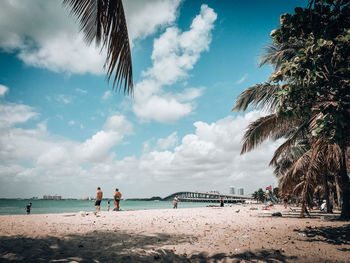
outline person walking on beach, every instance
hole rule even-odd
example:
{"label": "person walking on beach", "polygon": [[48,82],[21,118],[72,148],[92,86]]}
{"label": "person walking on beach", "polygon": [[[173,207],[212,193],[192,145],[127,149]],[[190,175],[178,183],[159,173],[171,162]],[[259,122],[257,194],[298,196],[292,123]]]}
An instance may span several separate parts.
{"label": "person walking on beach", "polygon": [[29,215],[31,211],[31,209],[32,203],[30,202],[26,207],[26,211],[27,215]]}
{"label": "person walking on beach", "polygon": [[173,209],[177,209],[178,201],[178,196],[175,196],[174,200],[173,198]]}
{"label": "person walking on beach", "polygon": [[114,199],[115,209],[113,210],[118,211],[119,211],[120,207],[119,206],[120,200],[122,196],[122,194],[120,193],[118,188],[116,188],[114,195]]}
{"label": "person walking on beach", "polygon": [[95,204],[96,212],[100,212],[100,206],[103,196],[103,192],[102,192],[100,187],[98,187],[97,190],[96,199]]}
{"label": "person walking on beach", "polygon": [[220,207],[224,207],[224,201],[223,197],[221,197],[220,202]]}
{"label": "person walking on beach", "polygon": [[108,211],[110,210],[110,201],[112,200],[108,200],[107,212]]}

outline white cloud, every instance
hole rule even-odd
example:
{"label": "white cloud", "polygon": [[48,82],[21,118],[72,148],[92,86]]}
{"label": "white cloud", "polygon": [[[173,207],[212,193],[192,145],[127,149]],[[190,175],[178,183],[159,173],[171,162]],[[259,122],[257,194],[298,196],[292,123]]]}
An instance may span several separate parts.
{"label": "white cloud", "polygon": [[203,51],[208,51],[211,40],[211,34],[217,15],[214,11],[206,5],[202,5],[199,15],[194,18],[188,31],[182,32],[176,27],[169,27],[159,38],[154,41],[152,56],[153,65],[143,73],[143,80],[135,85],[135,102],[133,106],[134,113],[143,120],[155,120],[161,122],[173,122],[192,112],[194,108],[191,101],[201,95],[202,89],[191,88],[177,94],[167,93],[163,90],[163,85],[171,85],[184,78],[188,77],[188,71],[192,69]]}
{"label": "white cloud", "polygon": [[6,86],[0,84],[0,97],[2,97],[8,92],[9,88]]}
{"label": "white cloud", "polygon": [[85,94],[89,93],[85,90],[80,88],[76,88],[75,90],[80,93]]}
{"label": "white cloud", "polygon": [[108,90],[103,94],[102,99],[105,100],[109,99],[112,95],[112,92],[109,90]]}
{"label": "white cloud", "polygon": [[153,67],[148,70],[144,73],[147,76],[151,76],[162,84],[170,85],[178,80],[187,76],[187,71],[192,69],[194,65],[198,60],[201,52],[209,50],[209,45],[211,41],[211,31],[214,27],[214,23],[218,15],[214,11],[206,5],[202,5],[200,13],[193,20],[189,30],[181,33],[179,29],[175,27],[167,28],[166,32],[162,34],[159,38],[154,41],[153,53],[152,54]]}
{"label": "white cloud", "polygon": [[140,166],[143,174],[149,174],[153,179],[154,185],[161,185],[165,183],[178,186],[177,190],[200,190],[204,191],[217,189],[221,191],[228,192],[228,185],[242,186],[249,192],[276,182],[276,180],[272,174],[272,170],[268,165],[270,159],[278,143],[267,142],[263,144],[255,150],[244,155],[240,155],[242,135],[246,126],[252,121],[263,115],[258,112],[251,112],[243,116],[233,117],[227,117],[210,124],[203,122],[197,122],[193,124],[196,128],[195,133],[185,135],[182,139],[182,143],[172,151],[153,151],[143,155],[140,161]]}
{"label": "white cloud", "polygon": [[[62,6],[62,1],[32,0],[20,1],[22,0],[3,0],[1,3],[0,16],[0,48],[7,52],[15,52],[19,58],[28,65],[51,70],[57,72],[61,72],[81,74],[87,73],[96,74],[104,74],[103,66],[105,58],[105,52],[100,53],[100,48],[93,45],[87,46],[84,41],[82,33],[79,32],[79,25],[76,21],[74,16],[70,15],[68,10]],[[180,1],[168,1],[124,1],[130,37],[132,43],[138,38],[142,39],[156,32],[158,28],[172,23],[176,17],[176,11]]]}
{"label": "white cloud", "polygon": [[158,139],[157,144],[157,148],[161,149],[159,150],[164,150],[169,149],[175,146],[178,142],[178,136],[177,132],[173,132],[173,133],[168,136],[168,137],[163,139],[163,138]]}
{"label": "white cloud", "polygon": [[73,120],[71,120],[67,123],[71,126],[75,125],[75,121]]}
{"label": "white cloud", "polygon": [[247,73],[243,75],[239,80],[234,83],[237,84],[237,85],[242,83],[247,79],[248,75]]}
{"label": "white cloud", "polygon": [[33,108],[29,106],[21,104],[7,103],[5,104],[0,104],[0,128],[13,126],[20,123],[24,123],[33,118],[38,117],[39,114],[35,112]]}
{"label": "white cloud", "polygon": [[[249,192],[276,182],[268,163],[278,143],[266,142],[255,150],[244,155],[240,155],[242,135],[246,125],[263,114],[255,111],[237,117],[230,116],[212,123],[200,122],[194,122],[195,131],[179,138],[177,132],[171,133],[168,137],[156,140],[155,148],[151,147],[149,142],[145,141],[143,152],[140,157],[130,156],[118,160],[114,147],[124,143],[126,136],[133,134],[133,126],[124,116],[117,114],[109,115],[102,128],[86,140],[82,142],[67,139],[51,134],[47,131],[45,122],[39,123],[35,129],[15,127],[19,123],[24,123],[35,118],[38,114],[32,108],[25,105],[7,104],[0,107],[0,124],[7,123],[0,127],[0,192],[2,196],[29,196],[45,194],[49,191],[44,189],[55,189],[55,193],[70,196],[79,197],[89,195],[94,192],[97,184],[105,190],[106,196],[110,196],[113,192],[113,188],[117,183],[127,197],[160,195],[164,196],[173,192],[183,190],[196,190],[200,191],[217,190],[227,193],[229,185],[242,186]],[[30,182],[31,188],[20,188]]]}
{"label": "white cloud", "polygon": [[189,114],[192,110],[192,107],[190,103],[186,103],[184,104],[179,102],[173,98],[157,96],[158,95],[153,95],[146,100],[142,102],[142,104],[135,103],[133,109],[135,114],[140,118],[144,120],[147,120],[151,119],[155,120],[159,122],[167,123],[175,121],[184,116]]}
{"label": "white cloud", "polygon": [[176,15],[177,9],[182,1],[178,0],[150,0],[146,1],[142,0],[135,0],[131,1],[123,1],[128,26],[129,36],[131,40],[131,44],[132,46],[135,39],[143,39],[150,35],[154,34],[158,29],[165,26],[170,25],[176,20]]}
{"label": "white cloud", "polygon": [[72,102],[72,98],[63,94],[60,94],[56,96],[56,101],[57,101],[64,104],[68,104]]}

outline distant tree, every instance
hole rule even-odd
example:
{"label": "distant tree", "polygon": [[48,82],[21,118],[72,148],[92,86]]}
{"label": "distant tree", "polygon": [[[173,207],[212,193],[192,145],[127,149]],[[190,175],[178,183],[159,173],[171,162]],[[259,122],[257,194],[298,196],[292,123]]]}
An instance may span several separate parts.
{"label": "distant tree", "polygon": [[258,201],[258,191],[254,191],[256,192],[253,192],[252,196],[254,200]]}
{"label": "distant tree", "polygon": [[263,202],[265,201],[265,193],[262,189],[261,187],[257,192],[257,197],[258,201]]}

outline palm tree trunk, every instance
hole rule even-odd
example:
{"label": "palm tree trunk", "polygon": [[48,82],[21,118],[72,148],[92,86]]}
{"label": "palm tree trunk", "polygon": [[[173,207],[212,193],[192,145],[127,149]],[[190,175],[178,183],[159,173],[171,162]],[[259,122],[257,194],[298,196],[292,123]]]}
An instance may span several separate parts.
{"label": "palm tree trunk", "polygon": [[336,188],[337,200],[337,205],[339,209],[342,205],[341,200],[341,189],[339,179],[339,175],[337,174],[334,175]]}
{"label": "palm tree trunk", "polygon": [[306,202],[304,199],[302,202],[302,206],[301,210],[300,217],[304,218],[305,216],[306,213],[309,217],[310,216],[309,211],[308,212]]}
{"label": "palm tree trunk", "polygon": [[349,220],[350,218],[350,186],[349,177],[347,173],[346,162],[346,149],[347,148],[342,145],[341,149],[342,151],[342,156],[340,174],[340,180],[343,196],[341,211],[341,218]]}

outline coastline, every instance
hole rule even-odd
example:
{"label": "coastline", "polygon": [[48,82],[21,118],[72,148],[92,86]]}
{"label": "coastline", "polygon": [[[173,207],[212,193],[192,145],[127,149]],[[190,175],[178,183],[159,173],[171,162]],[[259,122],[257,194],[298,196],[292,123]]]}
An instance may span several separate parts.
{"label": "coastline", "polygon": [[[114,212],[102,212],[98,214],[81,212],[77,213],[18,215],[0,215],[0,260],[4,262],[19,261],[54,261],[67,262],[71,261],[104,262],[155,262],[214,262],[218,260],[225,262],[251,261],[302,262],[347,262],[350,249],[350,223],[332,220],[330,215],[314,212],[314,218],[297,218],[298,211],[293,212],[277,204],[269,210],[262,210],[262,205],[251,204],[223,208],[215,207],[126,211]],[[271,217],[273,212],[281,212],[283,217]],[[259,210],[249,210],[256,207]]]}

